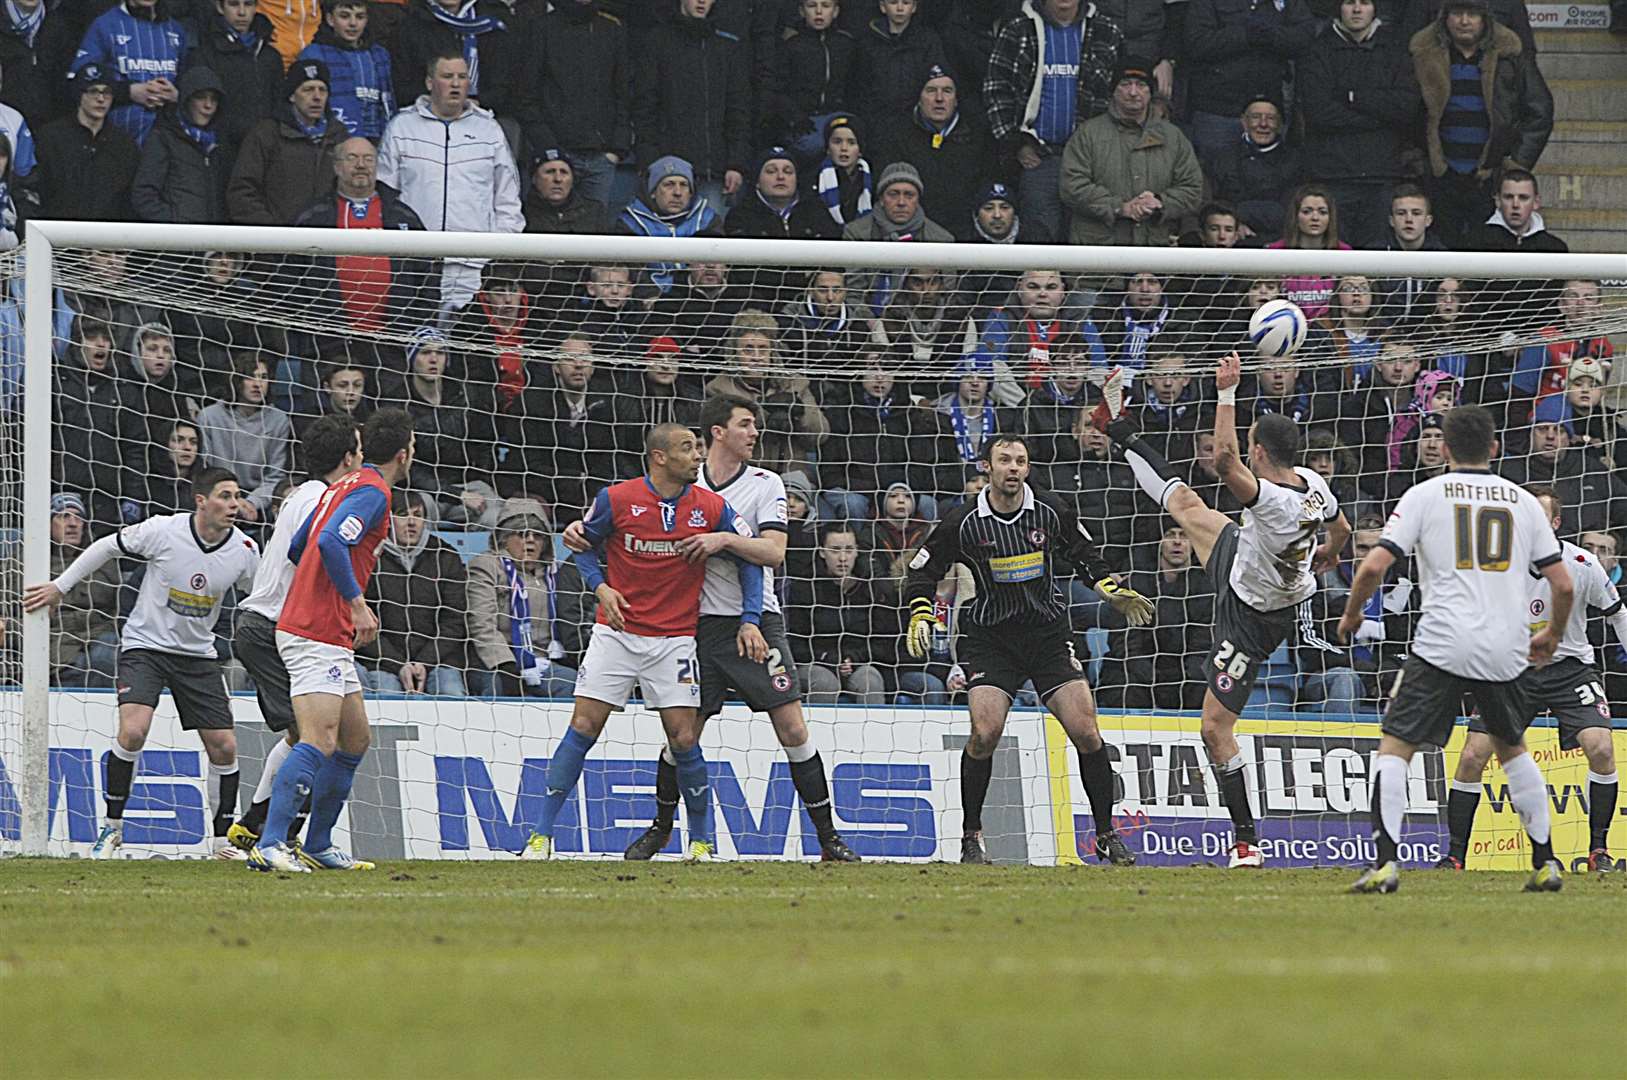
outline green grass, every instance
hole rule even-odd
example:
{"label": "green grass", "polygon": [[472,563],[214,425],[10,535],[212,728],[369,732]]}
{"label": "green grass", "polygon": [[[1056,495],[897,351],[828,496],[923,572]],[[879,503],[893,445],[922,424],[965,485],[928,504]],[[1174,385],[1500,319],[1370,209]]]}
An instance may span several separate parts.
{"label": "green grass", "polygon": [[1523,895],[1513,874],[1411,872],[1393,897],[1343,896],[1350,872],[979,868],[908,866],[401,863],[371,873],[262,878],[232,863],[0,861],[0,1073],[8,1078],[76,1076],[775,1076],[1178,1075],[1363,1076],[1622,1075],[1621,1020],[1627,1013],[1627,877],[1569,879],[1561,895]]}

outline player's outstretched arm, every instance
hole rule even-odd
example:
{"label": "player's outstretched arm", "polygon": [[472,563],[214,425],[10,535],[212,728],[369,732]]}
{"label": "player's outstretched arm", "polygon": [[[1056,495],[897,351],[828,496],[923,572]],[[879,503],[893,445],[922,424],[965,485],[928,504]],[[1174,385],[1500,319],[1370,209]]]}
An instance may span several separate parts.
{"label": "player's outstretched arm", "polygon": [[1217,403],[1214,432],[1215,442],[1213,463],[1217,474],[1234,497],[1244,506],[1252,506],[1258,497],[1259,481],[1242,459],[1237,438],[1235,398],[1241,378],[1241,360],[1235,350],[1220,361],[1216,369]]}
{"label": "player's outstretched arm", "polygon": [[25,613],[56,606],[70,592],[122,551],[119,546],[119,533],[115,532],[92,543],[54,581],[25,587],[22,597],[22,608]]}
{"label": "player's outstretched arm", "polygon": [[1336,631],[1340,640],[1347,643],[1353,640],[1353,635],[1362,625],[1365,606],[1398,557],[1389,547],[1380,545],[1373,548],[1358,567],[1351,584],[1345,608]]}

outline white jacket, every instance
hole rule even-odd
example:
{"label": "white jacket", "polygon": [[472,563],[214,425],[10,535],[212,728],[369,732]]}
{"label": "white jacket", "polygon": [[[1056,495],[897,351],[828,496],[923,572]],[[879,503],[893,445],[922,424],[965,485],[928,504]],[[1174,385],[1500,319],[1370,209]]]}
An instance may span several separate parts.
{"label": "white jacket", "polygon": [[423,95],[413,105],[399,111],[385,126],[378,152],[377,180],[396,189],[430,231],[521,232],[525,224],[518,171],[504,133],[492,113],[467,102],[461,116],[446,122],[432,112],[428,95]]}

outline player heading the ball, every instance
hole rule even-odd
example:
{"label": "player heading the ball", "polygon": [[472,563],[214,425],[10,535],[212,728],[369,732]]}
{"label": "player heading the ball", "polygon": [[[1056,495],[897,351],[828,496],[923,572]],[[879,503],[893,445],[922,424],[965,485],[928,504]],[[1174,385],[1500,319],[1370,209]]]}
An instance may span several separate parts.
{"label": "player heading the ball", "polygon": [[[598,601],[596,624],[579,670],[572,718],[551,759],[540,817],[521,857],[551,859],[555,821],[579,778],[586,758],[612,712],[622,709],[637,683],[645,704],[659,712],[675,765],[690,830],[689,861],[709,861],[716,852],[709,819],[710,795],[706,764],[699,744],[701,691],[696,652],[696,634],[707,563],[687,560],[685,542],[690,537],[726,530],[749,536],[749,529],[722,496],[694,485],[703,455],[694,431],[670,422],[653,427],[645,436],[648,475],[609,486],[598,494],[582,527],[592,548],[573,557]],[[764,581],[762,567],[729,554],[737,563],[741,601],[735,647],[740,655],[761,664],[769,651],[760,629]]]}
{"label": "player heading the ball", "polygon": [[[1297,608],[1315,592],[1315,575],[1335,565],[1351,531],[1335,497],[1319,474],[1294,464],[1300,452],[1300,429],[1280,413],[1262,416],[1249,428],[1246,464],[1239,453],[1235,401],[1242,363],[1234,351],[1217,364],[1214,465],[1221,480],[1244,508],[1241,526],[1203,502],[1123,413],[1124,371],[1116,367],[1109,375],[1092,422],[1121,446],[1139,484],[1185,532],[1217,590],[1212,648],[1200,731],[1234,830],[1229,867],[1261,867],[1264,861],[1245,781],[1246,764],[1235,735],[1237,717],[1248,701],[1261,664],[1285,641],[1295,626]],[[1319,547],[1316,538],[1326,528],[1327,538]]]}

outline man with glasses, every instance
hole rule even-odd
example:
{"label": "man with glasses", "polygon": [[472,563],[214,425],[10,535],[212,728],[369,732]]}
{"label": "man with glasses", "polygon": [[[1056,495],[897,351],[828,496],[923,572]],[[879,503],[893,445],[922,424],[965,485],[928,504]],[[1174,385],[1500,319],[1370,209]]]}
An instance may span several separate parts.
{"label": "man with glasses", "polygon": [[78,73],[77,111],[43,125],[36,139],[37,168],[33,183],[40,201],[40,215],[55,219],[114,221],[132,218],[128,197],[140,156],[135,140],[125,131],[107,122],[113,103],[113,80],[98,63],[85,65]]}

